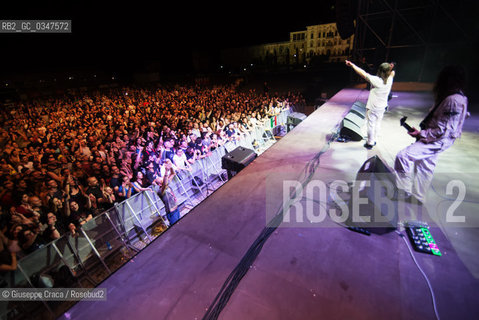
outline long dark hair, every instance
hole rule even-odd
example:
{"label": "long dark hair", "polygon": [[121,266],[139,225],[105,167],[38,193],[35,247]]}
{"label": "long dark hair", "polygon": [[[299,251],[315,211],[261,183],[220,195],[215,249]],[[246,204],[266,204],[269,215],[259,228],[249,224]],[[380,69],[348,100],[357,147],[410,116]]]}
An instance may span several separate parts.
{"label": "long dark hair", "polygon": [[465,69],[461,66],[455,65],[451,65],[443,68],[439,74],[434,85],[433,90],[435,97],[435,105],[425,118],[420,124],[420,128],[424,130],[428,126],[430,121],[432,118],[435,111],[439,106],[440,104],[447,96],[458,93],[463,94],[466,84],[466,76]]}
{"label": "long dark hair", "polygon": [[466,86],[466,74],[465,70],[462,66],[456,65],[450,65],[443,68],[439,74],[434,85],[433,90],[435,96],[435,100],[436,104],[441,102],[443,100],[448,96],[457,93],[462,93]]}
{"label": "long dark hair", "polygon": [[[143,170],[139,169],[140,170],[134,171],[133,176],[131,181],[134,182],[140,182],[141,185],[143,185],[145,177],[145,174]],[[142,174],[142,178],[140,180],[138,174],[140,173]]]}

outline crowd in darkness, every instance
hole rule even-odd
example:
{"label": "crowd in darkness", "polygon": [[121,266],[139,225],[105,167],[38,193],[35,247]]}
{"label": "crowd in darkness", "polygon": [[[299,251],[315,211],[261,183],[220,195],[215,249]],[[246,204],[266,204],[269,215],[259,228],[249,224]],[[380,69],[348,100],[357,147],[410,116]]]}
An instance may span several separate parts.
{"label": "crowd in darkness", "polygon": [[15,270],[18,256],[23,256],[68,232],[75,235],[84,223],[121,201],[156,184],[160,185],[166,170],[173,167],[175,172],[190,170],[194,162],[209,155],[211,151],[228,141],[238,139],[268,118],[293,104],[305,103],[300,93],[291,93],[280,95],[266,91],[239,91],[237,83],[229,85],[207,86],[202,85],[163,87],[153,89],[127,88],[118,88],[20,103],[13,108],[0,110],[0,148],[1,152],[0,167],[0,271]]}

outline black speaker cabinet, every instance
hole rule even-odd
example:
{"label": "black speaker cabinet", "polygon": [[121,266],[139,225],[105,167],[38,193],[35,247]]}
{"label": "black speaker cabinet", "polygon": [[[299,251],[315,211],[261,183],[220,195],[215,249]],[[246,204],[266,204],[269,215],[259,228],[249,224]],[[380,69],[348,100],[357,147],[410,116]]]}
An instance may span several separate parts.
{"label": "black speaker cabinet", "polygon": [[340,131],[340,136],[342,137],[346,137],[350,140],[355,141],[361,141],[363,138],[361,131],[361,126],[359,125],[355,122],[345,118],[342,122],[342,127]]}
{"label": "black speaker cabinet", "polygon": [[295,126],[302,122],[305,118],[306,120],[306,115],[302,113],[297,112],[293,112],[288,116],[287,123]]}
{"label": "black speaker cabinet", "polygon": [[305,114],[297,112],[294,112],[290,114],[287,119],[287,130],[288,132],[299,124],[305,119],[308,117]]}
{"label": "black speaker cabinet", "polygon": [[228,170],[228,174],[230,175],[230,172],[238,173],[254,160],[257,156],[254,150],[248,149],[240,146],[230,152],[225,154],[222,158],[222,168]]}
{"label": "black speaker cabinet", "polygon": [[[394,173],[390,170],[378,156],[373,156],[367,160],[358,171],[355,182],[359,197],[361,200],[351,197],[348,203],[349,214],[348,219],[345,224],[351,227],[359,227],[367,230],[372,233],[378,234],[382,234],[393,231],[397,228],[398,216],[398,202],[390,199],[397,193]],[[354,201],[361,201],[360,205],[354,205]],[[367,199],[367,204],[362,202]],[[353,214],[354,210],[358,211]]]}
{"label": "black speaker cabinet", "polygon": [[353,105],[350,111],[350,113],[353,113],[362,118],[365,119],[366,115],[366,105],[363,103],[359,101],[356,101]]}
{"label": "black speaker cabinet", "polygon": [[366,120],[366,108],[365,104],[359,101],[356,101],[348,113],[345,117],[342,122],[342,126],[340,132],[340,137],[346,137],[353,141],[361,141],[363,138],[361,130]]}

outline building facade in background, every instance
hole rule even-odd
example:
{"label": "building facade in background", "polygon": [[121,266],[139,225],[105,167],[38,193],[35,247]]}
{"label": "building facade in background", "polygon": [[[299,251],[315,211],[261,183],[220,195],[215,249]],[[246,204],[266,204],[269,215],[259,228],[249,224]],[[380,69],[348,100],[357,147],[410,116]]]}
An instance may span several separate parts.
{"label": "building facade in background", "polygon": [[328,62],[338,62],[348,58],[351,54],[353,49],[353,40],[354,36],[344,40],[339,36],[335,23],[330,23],[318,25],[307,26],[306,30],[290,32],[290,36],[289,41],[263,44],[244,48],[235,48],[222,51],[222,59],[225,64],[233,66],[244,65],[254,63],[264,65],[276,65],[280,66],[297,65],[307,65],[314,64],[315,61]]}

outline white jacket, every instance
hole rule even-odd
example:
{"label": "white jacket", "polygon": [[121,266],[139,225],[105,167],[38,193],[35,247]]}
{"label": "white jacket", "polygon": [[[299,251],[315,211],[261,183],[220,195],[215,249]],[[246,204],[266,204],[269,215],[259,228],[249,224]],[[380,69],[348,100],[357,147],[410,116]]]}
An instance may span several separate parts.
{"label": "white jacket", "polygon": [[389,76],[385,84],[382,78],[367,73],[367,80],[371,83],[371,87],[366,107],[368,109],[374,110],[381,111],[385,110],[388,104],[388,98],[393,82],[393,75]]}
{"label": "white jacket", "polygon": [[455,139],[461,136],[464,121],[468,114],[467,110],[468,100],[464,95],[458,93],[446,97],[440,104],[435,111],[431,119],[425,124],[426,128],[420,131],[419,137],[422,142],[427,143],[431,143],[439,141],[442,141],[444,145],[442,149],[448,148],[453,143]]}

